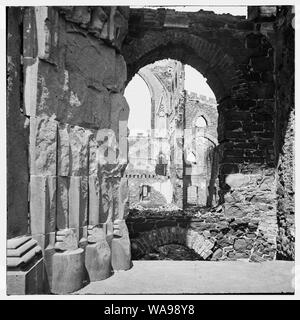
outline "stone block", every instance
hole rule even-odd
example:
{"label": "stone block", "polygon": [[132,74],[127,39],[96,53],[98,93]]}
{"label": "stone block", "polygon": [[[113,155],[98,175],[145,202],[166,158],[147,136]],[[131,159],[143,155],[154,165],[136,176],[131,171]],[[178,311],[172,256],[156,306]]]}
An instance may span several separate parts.
{"label": "stone block", "polygon": [[125,237],[119,238],[114,238],[113,237],[111,246],[112,248],[112,267],[114,271],[125,270],[126,270],[130,269],[132,265],[131,260],[131,253],[130,242],[129,237]]}
{"label": "stone block", "polygon": [[114,234],[113,236],[114,230],[114,225],[112,221],[109,221],[102,225],[105,225],[106,231],[106,239],[111,249],[112,238],[113,240]]}
{"label": "stone block", "polygon": [[41,248],[44,254],[46,248],[49,248],[54,247],[56,239],[56,232],[54,231],[49,233],[43,234],[34,234],[33,233],[32,238],[36,240],[38,244]]}
{"label": "stone block", "polygon": [[41,248],[37,245],[37,241],[28,236],[24,236],[7,240],[7,294],[34,294],[43,293],[44,268]]}
{"label": "stone block", "polygon": [[70,176],[87,176],[88,172],[88,143],[90,132],[82,127],[76,126],[71,126],[69,130],[70,155]]}
{"label": "stone block", "polygon": [[58,230],[56,234],[56,238],[55,249],[60,251],[75,250],[78,248],[78,239],[75,232],[71,229],[64,229],[62,230]]}
{"label": "stone block", "polygon": [[112,206],[113,201],[112,196],[112,188],[111,184],[109,180],[104,178],[100,183],[100,216],[99,221],[100,223],[104,223],[110,221],[112,221],[113,209],[113,204]]}
{"label": "stone block", "polygon": [[104,11],[100,6],[97,6],[92,9],[91,18],[91,22],[89,28],[89,32],[93,34],[95,37],[99,38],[105,22],[107,21],[108,17],[106,13]]}
{"label": "stone block", "polygon": [[94,281],[103,280],[111,276],[112,272],[111,261],[111,251],[109,246],[105,238],[100,239],[96,243],[92,244],[88,244],[85,250],[85,264],[89,277],[89,281]]}
{"label": "stone block", "polygon": [[58,159],[57,164],[58,176],[69,176],[70,174],[70,148],[69,133],[70,127],[68,124],[60,123],[58,126],[58,138],[57,153]]}
{"label": "stone block", "polygon": [[69,203],[68,208],[69,206],[69,228],[75,229],[77,234],[78,240],[81,240],[82,236],[80,233],[82,227],[87,225],[87,221],[88,189],[88,177],[83,176],[79,177],[71,176],[70,179],[69,193],[68,197]]}
{"label": "stone block", "polygon": [[225,203],[224,206],[224,212],[225,216],[230,217],[240,218],[246,216],[247,214],[247,212],[245,212],[245,208],[241,205],[243,204],[239,202],[236,203],[238,204]]}
{"label": "stone block", "polygon": [[65,70],[64,73],[65,82],[64,87],[64,99],[58,111],[58,119],[63,122],[72,125],[78,125],[84,127],[92,127],[96,129],[109,126],[109,118],[110,104],[109,93],[107,89],[95,83],[89,85],[89,81],[79,72],[72,70]]}
{"label": "stone block", "polygon": [[99,171],[99,167],[98,150],[98,143],[96,138],[97,134],[97,131],[95,130],[91,130],[91,135],[89,136],[88,147],[89,157],[89,161],[88,168],[90,177],[91,176],[97,176],[97,175]]}
{"label": "stone block", "polygon": [[131,260],[131,250],[129,237],[128,230],[126,225],[125,220],[115,220],[114,223],[114,237],[111,242],[112,260],[112,267],[115,271],[122,270],[126,270],[130,269],[132,265]]}
{"label": "stone block", "polygon": [[36,115],[37,93],[37,85],[38,67],[39,63],[38,59],[34,58],[31,58],[27,57],[29,58],[24,58],[24,63],[23,68],[25,77],[24,88],[24,106],[25,114],[28,116],[34,117]]}
{"label": "stone block", "polygon": [[36,176],[32,175],[30,178],[30,218],[31,234],[42,234],[49,233],[55,231],[56,223],[56,191],[57,177],[53,176]]}
{"label": "stone block", "polygon": [[89,196],[89,222],[88,220],[89,225],[95,225],[99,224],[100,216],[100,182],[98,176],[93,175],[88,177],[89,181],[89,190],[88,188]]}
{"label": "stone block", "polygon": [[57,192],[57,221],[56,223],[57,229],[64,229],[68,227],[69,221],[69,193],[70,177],[58,177]]}
{"label": "stone block", "polygon": [[231,188],[232,189],[240,188],[248,185],[250,181],[250,177],[247,175],[237,173],[235,174],[230,174],[227,176],[225,181],[227,185],[229,185]]}
{"label": "stone block", "polygon": [[276,187],[276,184],[274,175],[270,175],[272,176],[265,176],[259,185],[259,189],[262,191],[274,191]]}
{"label": "stone block", "polygon": [[222,256],[223,254],[223,250],[220,248],[219,248],[215,251],[214,252],[211,260],[219,260]]}
{"label": "stone block", "polygon": [[96,243],[96,242],[101,240],[106,239],[107,229],[107,224],[99,224],[97,225],[89,225],[87,230],[88,234],[88,243]]}
{"label": "stone block", "polygon": [[244,239],[235,239],[233,247],[237,252],[244,252],[246,250],[247,244],[246,240]]}
{"label": "stone block", "polygon": [[19,270],[13,271],[7,271],[7,295],[16,295],[39,294],[43,294],[44,292],[43,286],[44,282],[44,265],[43,258],[41,258],[33,264],[28,270],[24,271]]}
{"label": "stone block", "polygon": [[77,249],[65,251],[61,253],[56,252],[52,258],[52,280],[50,288],[51,292],[55,294],[67,294],[79,290],[83,286],[86,275],[86,271],[84,265],[84,250],[80,248]]}
{"label": "stone block", "polygon": [[[111,105],[110,124],[110,128],[114,131],[116,139],[120,144],[120,138],[122,139],[124,136],[127,137],[127,123],[129,115],[129,106],[124,96],[120,93],[114,93],[110,95]],[[121,137],[120,136],[121,133],[123,133]]]}
{"label": "stone block", "polygon": [[116,188],[117,186],[116,194],[116,198],[115,200],[117,201],[116,206],[117,212],[114,212],[114,219],[119,219],[121,220],[126,218],[129,212],[129,200],[128,198],[129,194],[128,179],[126,178],[121,178],[118,182]]}
{"label": "stone block", "polygon": [[[84,37],[77,33],[67,33],[67,39],[66,62],[70,70],[79,70],[75,73],[81,74],[87,86],[92,86],[101,92],[106,87],[111,85],[114,86],[115,70],[115,50],[112,48],[104,44],[100,44],[99,41],[95,40],[90,37]],[[79,99],[82,100],[81,96]]]}
{"label": "stone block", "polygon": [[[107,177],[114,177],[120,173],[121,166],[119,166],[119,161],[117,158],[117,143],[116,136],[114,130],[105,128],[105,129],[98,130],[96,138],[98,145],[98,161],[101,166],[99,167],[100,171],[103,176],[103,180]],[[123,166],[124,166],[128,163],[124,163]]]}
{"label": "stone block", "polygon": [[124,16],[119,10],[118,11],[116,6],[111,6],[110,9],[109,20],[104,24],[100,37],[102,39],[108,41],[119,50],[121,49],[122,43],[127,33],[128,29],[128,20]]}
{"label": "stone block", "polygon": [[123,93],[125,88],[125,84],[127,80],[127,66],[123,56],[120,54],[116,54],[116,68],[115,72],[116,82],[116,92],[118,92]]}
{"label": "stone block", "polygon": [[57,154],[57,122],[52,118],[46,117],[30,118],[30,150],[29,148],[30,156],[30,175],[49,175],[56,176]]}

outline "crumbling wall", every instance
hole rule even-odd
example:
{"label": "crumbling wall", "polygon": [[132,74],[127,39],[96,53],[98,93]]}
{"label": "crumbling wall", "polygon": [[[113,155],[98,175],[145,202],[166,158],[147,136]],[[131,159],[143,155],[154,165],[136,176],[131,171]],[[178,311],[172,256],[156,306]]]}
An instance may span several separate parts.
{"label": "crumbling wall", "polygon": [[295,239],[294,222],[294,151],[294,124],[295,119],[294,110],[295,106],[294,101],[294,48],[295,44],[294,19],[294,6],[267,6],[265,7],[248,7],[249,18],[255,22],[256,29],[260,31],[268,40],[273,45],[271,50],[273,59],[273,74],[275,94],[274,95],[274,114],[273,118],[274,128],[274,164],[276,168],[277,216],[278,229],[277,244],[277,259],[281,259],[294,260],[294,243]]}
{"label": "crumbling wall", "polygon": [[212,212],[184,212],[186,213],[173,211],[167,212],[148,212],[145,210],[136,214],[132,213],[126,220],[131,240],[132,255],[134,259],[141,259],[150,252],[156,251],[160,246],[168,244],[182,244],[192,249],[199,255],[202,260],[214,261],[223,260],[233,260],[242,259],[246,261],[260,262],[274,258],[274,250],[271,250],[264,236],[258,231],[259,219],[255,217],[248,218],[228,216],[220,208],[216,211]]}
{"label": "crumbling wall", "polygon": [[295,119],[294,82],[295,36],[293,7],[282,7],[275,23],[276,36],[275,41],[275,48],[276,86],[276,149],[278,161],[278,181],[277,190],[278,200],[277,213],[279,232],[277,239],[277,258],[287,260],[295,260],[295,208],[294,199],[295,191],[294,187],[295,147],[294,143],[295,135]]}
{"label": "crumbling wall", "polygon": [[[172,203],[173,197],[173,187],[171,183],[170,177],[166,176],[162,176],[141,174],[137,174],[133,175],[125,175],[128,179],[129,193],[128,191],[129,205],[131,209],[137,206],[141,206],[151,208],[157,207]],[[142,190],[142,186],[149,186],[149,195],[143,200],[141,196]]]}
{"label": "crumbling wall", "polygon": [[15,7],[7,9],[7,102],[6,106],[7,118],[7,208],[7,235],[8,239],[19,236],[24,235],[28,233],[28,211],[29,213],[28,198],[29,173],[28,160],[29,128],[29,123],[28,119],[24,113],[24,107],[22,101],[22,85],[23,77],[21,61],[22,43],[23,32],[22,25],[22,13],[21,8]]}
{"label": "crumbling wall", "polygon": [[[192,66],[205,76],[216,97],[218,104],[218,128],[219,190],[219,201],[223,206],[226,214],[233,217],[241,212],[248,212],[249,217],[256,214],[255,208],[264,205],[265,197],[272,204],[259,212],[258,217],[260,221],[258,230],[263,233],[265,243],[273,253],[269,259],[273,259],[276,248],[276,235],[278,231],[276,209],[277,205],[276,188],[272,188],[277,182],[275,175],[276,165],[274,140],[275,132],[275,88],[273,74],[274,64],[273,57],[274,49],[268,34],[267,26],[261,29],[257,28],[256,22],[244,17],[227,15],[218,15],[211,12],[203,11],[183,14],[184,20],[176,21],[177,12],[164,9],[159,10],[134,9],[131,13],[128,39],[132,42],[124,44],[123,49],[128,68],[128,78],[130,79],[136,70],[155,59],[170,57]],[[270,189],[258,190],[261,196],[253,206],[249,197],[244,197],[248,193],[253,195],[264,179],[272,180]],[[252,180],[247,192],[242,183],[235,185],[231,179],[238,181],[242,175],[241,181]],[[234,193],[234,198],[230,203],[226,203],[225,195]],[[156,19],[156,24],[148,23]],[[169,24],[171,16],[173,23]]]}
{"label": "crumbling wall", "polygon": [[184,148],[185,152],[184,171],[184,187],[186,194],[186,205],[210,206],[218,204],[217,193],[216,179],[218,172],[218,168],[215,164],[218,139],[217,134],[218,116],[217,105],[214,99],[188,92],[186,97],[185,110],[185,133]]}
{"label": "crumbling wall", "polygon": [[[67,293],[80,288],[86,280],[85,266],[91,279],[110,276],[112,269],[117,270],[130,268],[130,246],[127,229],[124,220],[127,213],[127,179],[122,177],[127,161],[127,123],[129,107],[123,95],[127,73],[126,64],[120,52],[121,45],[127,31],[129,7],[25,7],[23,18],[23,49],[24,101],[23,112],[29,123],[29,201],[30,207],[29,226],[32,237],[37,240],[44,254],[48,284],[52,293]],[[103,267],[103,257],[99,246],[105,246],[109,257],[106,263],[109,270],[103,275],[103,270],[94,278],[95,269]],[[62,272],[66,267],[69,271],[61,278]],[[20,161],[13,155],[12,161]]]}

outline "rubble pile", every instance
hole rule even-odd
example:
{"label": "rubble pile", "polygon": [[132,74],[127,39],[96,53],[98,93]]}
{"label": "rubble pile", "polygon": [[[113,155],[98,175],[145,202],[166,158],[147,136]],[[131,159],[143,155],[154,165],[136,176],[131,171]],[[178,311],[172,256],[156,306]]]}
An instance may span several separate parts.
{"label": "rubble pile", "polygon": [[[257,262],[268,260],[273,260],[275,257],[274,250],[275,252],[274,244],[268,241],[259,230],[259,220],[255,217],[233,217],[225,214],[224,206],[220,205],[214,208],[207,208],[191,207],[184,210],[179,210],[176,206],[167,208],[170,210],[148,209],[150,208],[140,210],[136,207],[131,210],[126,222],[128,227],[131,239],[131,246],[133,259],[156,259],[161,260],[165,258],[175,260],[210,260],[214,261],[223,260],[235,260],[240,259]],[[190,250],[193,250],[196,255],[190,255]],[[179,252],[182,252],[182,257],[178,258]],[[162,252],[159,248],[166,248]],[[182,246],[186,248],[182,250]]]}

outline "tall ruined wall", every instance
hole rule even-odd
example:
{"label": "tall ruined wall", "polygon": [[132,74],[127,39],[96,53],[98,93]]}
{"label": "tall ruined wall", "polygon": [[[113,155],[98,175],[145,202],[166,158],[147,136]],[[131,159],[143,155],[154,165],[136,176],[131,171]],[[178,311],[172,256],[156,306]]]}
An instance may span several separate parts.
{"label": "tall ruined wall", "polygon": [[[91,280],[96,266],[91,258],[100,254],[93,245],[103,244],[110,259],[114,270],[130,268],[130,249],[126,226],[124,220],[127,210],[127,180],[122,177],[126,164],[127,124],[129,108],[123,94],[127,75],[126,64],[119,50],[127,31],[129,7],[26,7],[23,11],[23,75],[23,112],[29,123],[29,197],[30,213],[28,223],[30,233],[42,249],[46,263],[46,270],[50,291],[56,293],[65,293],[79,289],[85,280],[85,266],[90,273]],[[61,271],[72,260],[74,265],[62,280]],[[9,154],[11,162],[18,160],[14,154]]]}
{"label": "tall ruined wall", "polygon": [[128,136],[128,164],[126,168],[126,174],[159,174],[158,169],[159,162],[161,157],[163,164],[167,165],[166,170],[166,174],[168,174],[169,170],[170,146],[167,138],[160,138],[148,135],[149,136],[145,136],[140,135],[136,136]]}
{"label": "tall ruined wall", "polygon": [[276,148],[278,160],[278,184],[277,191],[278,199],[277,214],[279,229],[279,234],[277,240],[277,255],[278,259],[283,259],[294,260],[295,256],[294,250],[295,236],[295,210],[294,197],[295,193],[294,184],[295,180],[294,175],[294,167],[295,147],[294,143],[295,135],[295,107],[294,94],[295,88],[294,84],[295,52],[295,44],[294,15],[292,7],[285,7],[280,10],[274,27],[276,31],[275,45],[276,49],[275,62],[275,66],[277,70],[276,77],[276,139]]}
{"label": "tall ruined wall", "polygon": [[[170,203],[172,199],[169,195],[171,188],[165,186],[170,185],[169,169],[170,147],[167,138],[159,138],[153,135],[143,136],[128,136],[128,163],[124,175],[128,178],[129,192],[129,205],[133,206],[140,203],[141,185],[147,185],[151,187],[150,195],[146,202],[144,200],[142,205],[155,206]],[[163,155],[163,171],[160,162],[160,156]]]}
{"label": "tall ruined wall", "polygon": [[192,204],[200,206],[214,206],[218,203],[217,194],[217,187],[218,183],[217,179],[218,171],[218,167],[216,164],[217,142],[218,144],[217,136],[218,114],[216,101],[210,97],[210,99],[202,95],[197,95],[189,91],[187,94],[185,106],[185,142],[184,140],[185,158],[184,191],[186,195],[185,203],[188,205]]}
{"label": "tall ruined wall", "polygon": [[275,81],[275,86],[273,120],[275,128],[274,137],[274,161],[276,168],[276,176],[275,187],[277,199],[277,221],[278,225],[277,248],[277,259],[294,260],[295,223],[294,218],[295,211],[294,206],[294,137],[295,113],[294,90],[295,57],[294,52],[295,48],[294,11],[294,6],[268,6],[266,7],[248,7],[248,13],[249,17],[255,24],[257,30],[260,30],[273,46],[272,52],[273,64],[273,77]]}
{"label": "tall ruined wall", "polygon": [[274,259],[276,250],[276,239],[278,230],[277,221],[276,169],[274,138],[275,134],[275,93],[273,73],[273,47],[269,37],[265,35],[264,30],[257,29],[255,22],[240,16],[220,15],[208,11],[190,12],[183,13],[165,9],[153,10],[136,9],[130,13],[129,35],[123,47],[128,69],[128,79],[139,68],[155,59],[169,57],[190,65],[203,74],[214,93],[218,102],[218,132],[219,192],[220,203],[226,216],[234,218],[243,216],[243,220],[254,219],[258,221],[257,233],[262,236],[264,245],[260,246],[258,254],[263,257],[265,248],[271,252],[268,259]]}
{"label": "tall ruined wall", "polygon": [[[138,72],[147,84],[151,95],[152,110],[151,119],[152,132],[148,137],[136,136],[129,136],[129,163],[126,169],[126,175],[129,176],[131,188],[130,189],[130,202],[136,202],[139,197],[139,188],[141,183],[138,179],[133,177],[139,175],[151,176],[151,182],[149,179],[149,185],[155,183],[152,179],[154,175],[157,180],[156,182],[161,186],[160,190],[164,190],[165,180],[163,176],[171,176],[174,193],[175,202],[182,206],[181,192],[176,191],[182,187],[182,169],[182,145],[178,144],[178,140],[182,139],[183,133],[182,93],[184,85],[184,67],[180,62],[169,59],[164,59],[145,66]],[[166,197],[169,198],[166,194],[162,194],[162,199]],[[176,137],[175,130],[180,137]],[[160,199],[159,202],[168,202]],[[181,122],[181,127],[177,125]],[[168,187],[167,195],[170,189]]]}
{"label": "tall ruined wall", "polygon": [[28,233],[28,214],[29,210],[28,203],[28,189],[29,179],[28,156],[29,130],[29,122],[24,113],[24,107],[22,103],[22,82],[23,78],[22,73],[21,57],[22,43],[22,21],[21,8],[15,7],[7,10],[7,108],[7,201],[7,235],[8,239]]}

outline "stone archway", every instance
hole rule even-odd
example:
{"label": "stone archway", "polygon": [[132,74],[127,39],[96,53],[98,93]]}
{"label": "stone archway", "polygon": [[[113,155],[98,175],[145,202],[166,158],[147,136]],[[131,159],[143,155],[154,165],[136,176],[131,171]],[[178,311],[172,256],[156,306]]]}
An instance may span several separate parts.
{"label": "stone archway", "polygon": [[189,64],[197,70],[207,78],[208,83],[213,90],[218,101],[230,94],[230,90],[235,81],[232,76],[235,72],[233,58],[224,52],[222,48],[213,43],[210,43],[206,40],[198,36],[186,32],[167,30],[165,31],[149,31],[144,34],[142,39],[134,39],[128,46],[124,45],[122,49],[127,66],[128,74],[127,81],[129,81],[132,77],[140,68],[157,60],[168,58],[180,61],[185,64]]}
{"label": "stone archway", "polygon": [[256,250],[258,255],[274,260],[276,248],[277,221],[276,212],[275,151],[274,145],[275,125],[274,112],[275,108],[273,70],[273,48],[265,35],[253,29],[253,23],[242,17],[219,15],[202,11],[195,13],[182,13],[168,10],[135,9],[130,11],[129,24],[129,31],[122,47],[122,52],[127,65],[127,82],[142,67],[157,60],[168,58],[176,59],[192,66],[204,75],[217,98],[219,115],[218,124],[218,160],[219,164],[220,202],[225,216],[249,221],[258,222],[256,232],[260,243],[264,243],[267,250]]}

